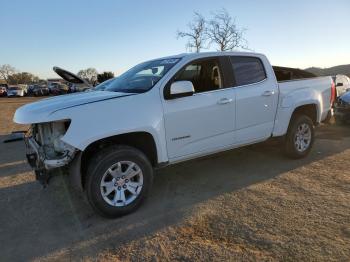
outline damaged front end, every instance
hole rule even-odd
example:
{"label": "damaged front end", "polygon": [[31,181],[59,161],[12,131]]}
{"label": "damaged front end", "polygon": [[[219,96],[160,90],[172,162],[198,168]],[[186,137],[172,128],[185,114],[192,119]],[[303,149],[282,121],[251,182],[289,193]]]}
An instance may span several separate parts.
{"label": "damaged front end", "polygon": [[44,123],[32,124],[30,130],[25,136],[26,154],[28,162],[35,171],[36,179],[45,186],[52,175],[52,170],[66,166],[72,161],[77,151],[77,149],[69,145],[61,140],[69,128],[70,120],[59,121]]}

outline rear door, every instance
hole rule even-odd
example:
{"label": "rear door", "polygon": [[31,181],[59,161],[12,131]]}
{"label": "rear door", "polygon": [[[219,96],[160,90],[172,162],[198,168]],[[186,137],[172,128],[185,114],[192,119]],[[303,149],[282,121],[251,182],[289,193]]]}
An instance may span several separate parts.
{"label": "rear door", "polygon": [[271,66],[267,62],[264,64],[263,60],[258,57],[238,56],[232,56],[230,57],[235,78],[236,88],[236,133],[237,143],[244,144],[264,139],[270,137],[273,129],[278,100],[278,86],[275,77],[269,77],[266,68],[270,68],[269,76],[273,74]]}
{"label": "rear door", "polygon": [[233,87],[229,82],[229,77],[225,76],[225,68],[230,66],[229,61],[214,57],[210,58],[193,61],[188,64],[178,72],[165,88],[168,88],[172,82],[185,80],[191,81],[196,92],[190,96],[173,99],[164,100],[163,106],[168,156],[171,160],[183,159],[198,155],[215,151],[235,143],[234,133],[235,103],[235,91]]}

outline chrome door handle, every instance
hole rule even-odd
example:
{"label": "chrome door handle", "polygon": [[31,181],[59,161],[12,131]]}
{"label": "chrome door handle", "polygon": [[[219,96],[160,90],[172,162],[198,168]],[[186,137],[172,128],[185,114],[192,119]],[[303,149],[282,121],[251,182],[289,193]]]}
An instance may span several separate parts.
{"label": "chrome door handle", "polygon": [[227,98],[223,98],[221,99],[217,102],[220,106],[221,105],[227,104],[232,102],[234,100]]}
{"label": "chrome door handle", "polygon": [[269,96],[274,95],[275,92],[270,90],[263,92],[262,96]]}

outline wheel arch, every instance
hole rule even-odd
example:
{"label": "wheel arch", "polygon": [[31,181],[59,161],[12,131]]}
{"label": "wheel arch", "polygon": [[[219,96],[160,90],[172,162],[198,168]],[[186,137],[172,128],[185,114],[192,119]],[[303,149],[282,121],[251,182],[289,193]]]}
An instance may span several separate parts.
{"label": "wheel arch", "polygon": [[287,132],[290,125],[293,120],[294,117],[299,114],[304,114],[310,117],[315,125],[317,125],[320,121],[320,105],[316,102],[318,101],[309,101],[306,103],[300,104],[296,104],[296,106],[292,108],[290,107],[279,107],[277,112],[274,129],[273,128],[272,136],[277,137],[284,136]]}
{"label": "wheel arch", "polygon": [[88,145],[84,150],[79,153],[77,161],[73,161],[72,167],[70,169],[72,180],[75,186],[81,189],[84,189],[87,167],[88,167],[89,159],[98,151],[109,146],[118,144],[123,145],[127,145],[135,148],[139,150],[144,153],[150,162],[153,167],[157,166],[158,162],[158,154],[157,149],[156,142],[154,138],[151,133],[145,132],[131,132],[108,137],[95,141]]}
{"label": "wheel arch", "polygon": [[295,116],[303,114],[304,115],[308,116],[313,121],[314,125],[317,125],[319,116],[318,115],[318,105],[315,103],[309,103],[311,104],[307,104],[301,105],[295,108],[291,115],[289,123],[289,126]]}
{"label": "wheel arch", "polygon": [[291,126],[294,120],[297,116],[304,115],[308,116],[312,121],[315,126],[317,125],[318,121],[318,115],[317,104],[313,103],[308,104],[300,105],[295,108],[294,109],[291,114],[286,132],[286,135]]}

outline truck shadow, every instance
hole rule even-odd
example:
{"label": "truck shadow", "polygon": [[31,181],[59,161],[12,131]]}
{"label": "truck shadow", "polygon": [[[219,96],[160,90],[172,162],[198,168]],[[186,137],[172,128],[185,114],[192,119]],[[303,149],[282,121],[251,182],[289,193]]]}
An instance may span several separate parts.
{"label": "truck shadow", "polygon": [[[350,142],[344,143],[343,139],[350,137],[350,127],[322,126],[317,132],[318,139],[311,153],[307,158],[299,160],[291,160],[284,157],[278,144],[273,141],[230,151],[212,156],[183,163],[156,171],[152,193],[142,207],[136,213],[114,220],[108,220],[95,215],[83,195],[71,189],[66,178],[61,176],[55,177],[48,188],[42,190],[36,182],[30,181],[9,186],[0,186],[0,208],[2,212],[0,219],[0,251],[4,260],[24,260],[62,255],[69,257],[93,256],[102,251],[109,248],[114,249],[128,242],[151,234],[169,226],[175,225],[185,220],[193,211],[197,205],[213,198],[245,188],[258,183],[272,179],[286,172],[339,153],[349,148]],[[13,175],[20,176],[22,163],[12,165],[13,171],[7,171],[6,162],[15,162],[23,160],[21,142],[16,142],[0,152],[0,180]],[[10,158],[15,153],[19,154],[19,158]],[[6,148],[1,144],[1,148]]]}

